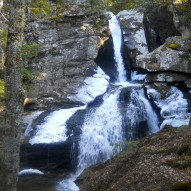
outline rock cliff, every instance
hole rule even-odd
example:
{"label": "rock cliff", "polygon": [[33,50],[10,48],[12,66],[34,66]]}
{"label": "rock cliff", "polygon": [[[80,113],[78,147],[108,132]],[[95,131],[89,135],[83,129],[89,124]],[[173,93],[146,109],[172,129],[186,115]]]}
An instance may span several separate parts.
{"label": "rock cliff", "polygon": [[67,97],[73,96],[77,93],[77,89],[83,85],[84,79],[92,74],[91,70],[96,67],[94,60],[97,56],[98,51],[100,44],[100,36],[99,29],[105,26],[105,22],[104,15],[93,15],[86,12],[86,6],[87,5],[80,6],[74,5],[57,18],[53,16],[49,19],[37,21],[29,21],[26,31],[26,43],[33,44],[41,44],[38,52],[38,56],[30,58],[25,65],[28,70],[32,72],[33,78],[30,83],[26,85],[26,97],[32,98],[30,102],[27,102],[28,108],[35,109],[42,108],[48,106],[55,105],[61,102],[68,101]]}

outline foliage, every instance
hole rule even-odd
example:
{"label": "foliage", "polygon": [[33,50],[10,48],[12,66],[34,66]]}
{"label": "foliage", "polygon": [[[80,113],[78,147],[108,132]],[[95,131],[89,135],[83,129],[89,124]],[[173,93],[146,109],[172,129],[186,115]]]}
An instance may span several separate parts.
{"label": "foliage", "polygon": [[[164,6],[169,7],[169,6],[173,7],[174,10],[176,10],[176,12],[181,13],[188,14],[186,13],[191,12],[191,0],[170,0],[133,0],[129,1],[125,0],[103,0],[103,1],[107,8],[108,9],[116,13],[117,12],[118,12],[125,9],[132,9],[137,7],[141,7],[148,8],[155,6]],[[92,0],[90,1],[94,1],[96,0]]]}
{"label": "foliage", "polygon": [[104,5],[106,5],[104,1],[102,0],[87,0],[87,3],[91,4],[89,5],[91,6],[87,6],[86,9],[86,14],[98,13],[106,10],[106,6]]}
{"label": "foliage", "polygon": [[53,5],[47,0],[33,0],[30,4],[30,9],[31,13],[39,18],[46,16],[47,16],[51,13],[53,12]]}
{"label": "foliage", "polygon": [[59,14],[64,13],[66,9],[70,7],[72,3],[68,3],[68,1],[66,0],[55,0],[54,3],[54,4],[49,2],[48,0],[32,0],[32,2],[30,4],[30,9],[31,13],[37,17],[37,18],[41,18],[49,16],[53,16],[50,18],[55,19],[59,18]]}
{"label": "foliage", "polygon": [[7,34],[8,34],[6,30],[0,30],[0,41],[3,46],[5,46],[7,43]]}
{"label": "foliage", "polygon": [[155,6],[155,7],[160,6],[168,7],[172,9],[174,13],[175,12],[177,13],[175,14],[180,14],[189,15],[189,19],[190,18],[191,12],[191,0],[137,0],[137,4],[138,4],[143,7],[148,8]]}
{"label": "foliage", "polygon": [[56,6],[57,14],[62,13],[70,6],[67,1],[68,0],[56,0]]}
{"label": "foliage", "polygon": [[22,57],[23,61],[25,61],[29,59],[38,55],[40,48],[42,45],[43,44],[24,44],[22,47]]}
{"label": "foliage", "polygon": [[128,0],[104,0],[104,2],[109,10],[114,11],[112,12],[116,13],[124,9],[131,9],[135,8],[138,4],[138,1],[136,0],[126,1]]}

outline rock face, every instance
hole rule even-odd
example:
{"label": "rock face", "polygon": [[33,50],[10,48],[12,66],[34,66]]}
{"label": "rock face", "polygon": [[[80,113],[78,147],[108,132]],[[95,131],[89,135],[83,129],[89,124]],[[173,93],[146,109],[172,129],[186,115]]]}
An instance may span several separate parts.
{"label": "rock face", "polygon": [[141,54],[145,54],[148,53],[148,50],[144,32],[143,23],[143,13],[136,10],[132,10],[128,11],[126,10],[118,13],[117,16],[120,22],[121,27],[123,35],[124,45],[126,48],[126,54],[128,54],[134,63],[137,55]]}
{"label": "rock face", "polygon": [[180,14],[175,11],[173,15],[173,19],[175,26],[179,32],[180,32],[183,37],[191,38],[191,23],[189,10],[188,13],[184,12],[183,14]]}
{"label": "rock face", "polygon": [[28,169],[32,168],[34,169],[38,169],[46,173],[47,172],[60,172],[58,173],[70,171],[68,172],[74,171],[76,167],[77,157],[77,144],[76,146],[74,142],[59,142],[61,143],[49,144],[38,144],[34,145],[28,144],[22,144],[21,147],[20,162],[21,170],[24,169]]}
{"label": "rock face", "polygon": [[166,43],[147,55],[141,55],[137,56],[137,61],[134,65],[135,68],[141,68],[146,70],[149,72],[147,76],[147,81],[150,82],[158,81],[161,82],[167,82],[184,81],[190,79],[191,71],[191,67],[189,63],[191,62],[191,42],[189,39],[181,37],[169,37],[166,41]]}
{"label": "rock face", "polygon": [[98,53],[99,35],[94,29],[96,28],[96,16],[87,15],[83,12],[85,8],[75,7],[75,11],[71,8],[72,11],[66,11],[62,17],[60,16],[58,20],[55,18],[49,20],[30,22],[28,25],[26,35],[26,41],[32,43],[40,43],[41,45],[38,55],[38,57],[32,58],[25,65],[32,73],[34,78],[31,83],[26,85],[27,96],[37,100],[37,105],[41,103],[41,107],[48,104],[49,106],[57,101],[61,101],[67,98],[67,96],[76,94],[76,89],[81,86],[83,81],[88,74],[88,69],[96,65],[94,61]]}
{"label": "rock face", "polygon": [[179,36],[180,34],[177,30],[174,25],[173,18],[173,14],[165,7],[154,7],[147,9],[144,14],[144,18],[143,21],[145,33],[146,38],[149,51],[153,51],[156,48],[165,43],[166,38],[173,36]]}
{"label": "rock face", "polygon": [[131,191],[144,190],[156,190],[160,191],[164,190],[167,191],[190,190],[191,186],[191,174],[190,157],[191,151],[190,146],[190,140],[191,132],[189,128],[186,129],[169,129],[143,139],[140,141],[127,144],[127,150],[103,164],[92,167],[84,171],[84,173],[78,178],[76,182],[80,186],[80,190],[87,191],[123,191],[127,190]]}

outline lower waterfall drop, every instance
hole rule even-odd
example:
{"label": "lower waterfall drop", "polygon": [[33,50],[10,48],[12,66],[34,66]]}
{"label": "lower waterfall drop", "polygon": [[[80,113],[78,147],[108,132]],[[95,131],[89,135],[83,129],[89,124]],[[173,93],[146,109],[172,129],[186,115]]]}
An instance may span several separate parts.
{"label": "lower waterfall drop", "polygon": [[[139,127],[139,124],[137,124],[141,121],[147,121],[148,130],[148,134],[151,134],[156,132],[159,130],[158,125],[158,118],[154,111],[153,110],[149,102],[145,97],[144,92],[142,86],[141,88],[137,88],[131,89],[131,91],[129,93],[130,99],[126,106],[127,109],[125,117],[126,125],[126,139],[129,140],[134,140],[135,138],[139,138],[136,133],[137,133],[137,128]],[[138,132],[139,130],[143,131],[143,127],[140,129],[138,129]]]}
{"label": "lower waterfall drop", "polygon": [[84,123],[82,127],[82,133],[79,142],[79,151],[78,164],[77,168],[76,173],[67,179],[59,183],[57,190],[62,191],[78,191],[79,189],[73,181],[81,174],[84,169],[92,165],[103,162],[107,160],[112,156],[117,153],[121,151],[121,147],[120,146],[124,139],[123,131],[122,126],[122,119],[118,105],[118,100],[121,87],[115,87],[111,92],[107,92],[103,97],[103,103],[99,107],[91,108],[89,112],[86,114]]}
{"label": "lower waterfall drop", "polygon": [[121,143],[123,140],[122,120],[120,112],[118,106],[118,99],[120,90],[105,94],[104,96],[102,105],[97,108],[93,109],[86,115],[84,124],[82,127],[82,132],[80,140],[80,146],[79,163],[77,168],[81,171],[91,165],[106,161],[108,159],[115,153],[120,151],[120,148],[116,146]]}

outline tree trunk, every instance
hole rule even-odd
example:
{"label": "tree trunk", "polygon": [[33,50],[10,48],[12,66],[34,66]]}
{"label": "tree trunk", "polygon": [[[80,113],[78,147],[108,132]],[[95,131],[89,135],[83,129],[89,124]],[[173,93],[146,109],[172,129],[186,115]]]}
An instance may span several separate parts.
{"label": "tree trunk", "polygon": [[23,96],[21,76],[21,67],[22,61],[21,56],[21,52],[23,37],[25,21],[25,0],[11,0],[10,3],[9,26],[8,27],[8,38],[6,54],[5,65],[5,84],[6,100],[6,104],[5,123],[2,132],[0,143],[0,191],[16,191],[17,178],[17,174],[19,169],[19,161],[20,141],[20,137],[22,125],[23,101]]}

